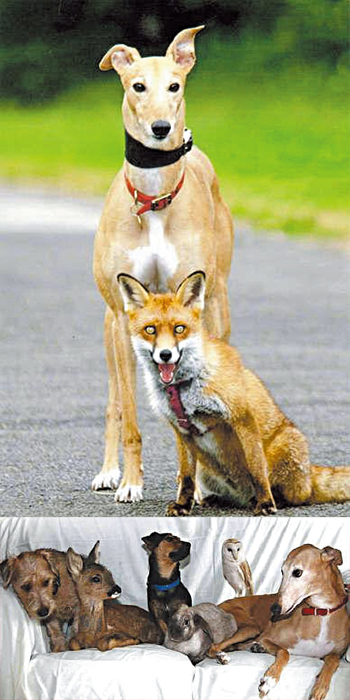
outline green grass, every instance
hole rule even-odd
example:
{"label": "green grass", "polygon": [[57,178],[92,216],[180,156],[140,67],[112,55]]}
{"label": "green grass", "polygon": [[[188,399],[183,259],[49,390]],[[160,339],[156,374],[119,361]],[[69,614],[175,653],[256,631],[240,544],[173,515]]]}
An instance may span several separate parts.
{"label": "green grass", "polygon": [[[329,76],[319,70],[290,69],[286,72],[257,71],[256,66],[231,54],[221,61],[217,44],[210,58],[203,56],[188,84],[186,96],[188,126],[192,129],[196,144],[210,156],[219,175],[222,191],[236,218],[245,218],[261,228],[278,228],[293,234],[322,234],[343,236],[350,232],[349,93],[344,75]],[[2,177],[24,181],[44,181],[48,185],[56,185],[69,191],[99,194],[105,193],[123,158],[123,129],[120,114],[122,93],[116,78],[109,74],[42,107],[24,109],[4,102],[0,114],[0,172]]]}

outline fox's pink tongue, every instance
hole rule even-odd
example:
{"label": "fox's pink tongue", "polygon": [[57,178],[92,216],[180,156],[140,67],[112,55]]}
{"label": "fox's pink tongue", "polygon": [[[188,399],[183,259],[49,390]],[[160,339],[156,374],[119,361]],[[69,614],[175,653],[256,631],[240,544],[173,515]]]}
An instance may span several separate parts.
{"label": "fox's pink tongue", "polygon": [[162,381],[167,384],[171,382],[173,378],[174,372],[175,364],[159,364],[158,366]]}

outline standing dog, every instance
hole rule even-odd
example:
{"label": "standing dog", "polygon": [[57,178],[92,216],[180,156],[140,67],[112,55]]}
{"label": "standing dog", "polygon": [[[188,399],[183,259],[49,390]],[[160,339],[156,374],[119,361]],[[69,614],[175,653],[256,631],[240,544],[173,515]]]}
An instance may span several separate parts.
{"label": "standing dog", "polygon": [[342,564],[342,556],[340,551],[331,547],[320,549],[312,545],[306,544],[291,551],[282,567],[282,581],[275,601],[271,608],[271,621],[257,640],[251,647],[252,651],[265,652],[275,655],[277,660],[268,668],[260,682],[259,689],[259,698],[266,698],[270,690],[276,686],[291,654],[296,654],[320,658],[324,659],[324,664],[311,692],[310,700],[324,700],[328,691],[331,678],[338,667],[340,659],[349,644],[349,619],[346,608],[348,598],[338,566]]}
{"label": "standing dog", "polygon": [[272,491],[285,502],[295,505],[307,503],[342,502],[350,499],[350,467],[321,467],[310,464],[306,438],[276,405],[268,391],[256,375],[244,367],[238,351],[225,342],[210,336],[201,321],[205,295],[205,274],[197,271],[184,280],[175,294],[152,294],[135,279],[127,275],[119,275],[119,282],[129,320],[132,343],[143,367],[153,406],[159,413],[166,416],[176,432],[180,458],[177,500],[168,506],[168,515],[185,515],[190,512],[194,499],[203,504],[203,496],[212,493],[222,496],[243,507],[255,500],[255,513],[264,515],[277,511]]}
{"label": "standing dog", "polygon": [[105,321],[105,342],[109,381],[109,395],[106,416],[106,440],[104,464],[101,471],[93,480],[92,489],[116,488],[119,482],[118,447],[121,436],[124,461],[124,474],[116,493],[116,501],[139,501],[142,497],[143,473],[141,458],[141,438],[137,422],[135,392],[135,363],[117,278],[121,271],[134,275],[154,291],[174,290],[185,276],[199,268],[204,269],[207,277],[207,297],[205,324],[213,335],[229,338],[230,328],[227,281],[232,256],[233,234],[230,212],[221,199],[216,175],[208,158],[196,148],[190,150],[191,142],[185,129],[185,112],[184,91],[186,79],[195,62],[194,38],[201,27],[183,30],[176,36],[163,57],[142,58],[136,49],[122,44],[111,47],[100,63],[101,70],[113,69],[119,74],[125,93],[122,110],[126,139],[126,159],[109,192],[96,237],[94,256],[94,274],[97,285],[107,305]]}
{"label": "standing dog", "polygon": [[147,581],[148,608],[152,616],[164,633],[167,631],[168,621],[180,605],[184,604],[188,606],[192,605],[191,597],[189,592],[182,583],[180,577],[180,563],[189,555],[191,546],[189,542],[182,541],[177,537],[169,533],[161,533],[154,532],[150,535],[141,538],[150,554],[149,561],[149,575]]}
{"label": "standing dog", "polygon": [[[73,635],[76,631],[77,617],[79,610],[79,601],[74,584],[67,570],[67,557],[65,553],[52,549],[38,549],[34,551],[23,552],[17,556],[6,559],[0,565],[0,571],[5,589],[11,584],[13,589],[29,616],[44,625],[49,636],[51,650],[55,652],[64,651],[67,647],[67,642],[63,630],[63,623],[72,623]],[[96,544],[88,556],[93,556]]]}

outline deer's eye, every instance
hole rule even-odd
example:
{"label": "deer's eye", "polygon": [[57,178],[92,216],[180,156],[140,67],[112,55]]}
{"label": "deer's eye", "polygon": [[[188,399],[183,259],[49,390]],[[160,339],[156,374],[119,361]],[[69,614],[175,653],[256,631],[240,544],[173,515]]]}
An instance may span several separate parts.
{"label": "deer's eye", "polygon": [[154,335],[156,333],[156,329],[155,326],[151,325],[147,325],[144,330],[149,335]]}
{"label": "deer's eye", "polygon": [[91,578],[91,582],[96,583],[100,583],[101,581],[101,577],[97,575],[96,575]]}
{"label": "deer's eye", "polygon": [[292,576],[298,578],[302,576],[303,572],[301,569],[295,569],[294,571],[293,569]]}
{"label": "deer's eye", "polygon": [[182,334],[185,330],[185,326],[181,324],[175,326],[174,330],[176,334]]}
{"label": "deer's eye", "polygon": [[144,92],[146,89],[145,85],[141,83],[137,82],[138,83],[133,84],[133,86],[132,86],[135,91],[139,93]]}
{"label": "deer's eye", "polygon": [[168,89],[169,91],[174,93],[178,92],[180,88],[180,84],[176,82],[175,82],[171,84]]}

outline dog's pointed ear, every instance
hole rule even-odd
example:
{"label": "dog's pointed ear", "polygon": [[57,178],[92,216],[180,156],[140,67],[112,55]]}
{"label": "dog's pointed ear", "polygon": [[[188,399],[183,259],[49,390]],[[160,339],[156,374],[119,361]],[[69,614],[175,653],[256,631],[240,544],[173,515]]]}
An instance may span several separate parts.
{"label": "dog's pointed ear", "polygon": [[145,544],[148,551],[152,552],[158,545],[164,536],[160,533],[154,532],[149,535],[141,538],[144,543]]}
{"label": "dog's pointed ear", "polygon": [[13,572],[15,557],[4,560],[0,563],[0,573],[4,588],[7,589],[11,583]]}
{"label": "dog's pointed ear", "polygon": [[176,298],[182,305],[202,310],[204,308],[205,296],[205,273],[201,271],[197,271],[188,276],[179,286],[176,292]]}
{"label": "dog's pointed ear", "polygon": [[94,546],[91,550],[88,555],[87,560],[90,563],[94,563],[98,564],[100,561],[100,541],[97,541]]}
{"label": "dog's pointed ear", "polygon": [[124,304],[125,312],[136,310],[138,308],[143,308],[149,299],[149,292],[140,282],[131,276],[123,273],[120,273],[117,278]]}
{"label": "dog's pointed ear", "polygon": [[67,568],[73,579],[76,580],[79,576],[84,568],[84,564],[82,556],[77,553],[70,547],[67,551]]}
{"label": "dog's pointed ear", "polygon": [[194,66],[196,59],[194,42],[196,34],[204,28],[204,24],[197,27],[183,30],[177,34],[167,49],[166,56],[172,59],[186,75]]}
{"label": "dog's pointed ear", "polygon": [[327,546],[321,550],[321,557],[323,561],[328,562],[333,562],[338,566],[342,564],[343,560],[341,551],[330,546]]}
{"label": "dog's pointed ear", "polygon": [[100,70],[105,71],[112,69],[112,68],[120,75],[137,60],[141,58],[140,54],[135,48],[122,44],[118,44],[110,48],[99,63]]}

